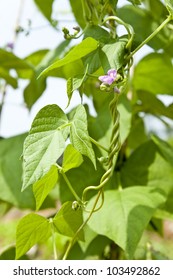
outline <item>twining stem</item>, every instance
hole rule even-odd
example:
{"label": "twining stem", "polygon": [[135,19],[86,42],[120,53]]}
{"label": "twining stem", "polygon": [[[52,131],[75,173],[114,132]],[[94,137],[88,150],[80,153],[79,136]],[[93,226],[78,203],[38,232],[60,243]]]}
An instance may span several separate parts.
{"label": "twining stem", "polygon": [[172,16],[170,15],[165,19],[167,20],[163,21],[161,25],[154,30],[154,32],[149,35],[135,50],[131,52],[129,56],[127,57],[127,61],[128,60],[140,49],[146,44],[162,30],[168,23],[168,22],[172,20]]}
{"label": "twining stem", "polygon": [[108,154],[108,168],[106,172],[103,175],[98,186],[88,186],[88,187],[84,189],[83,193],[82,198],[83,203],[85,203],[87,193],[92,190],[98,191],[104,187],[111,177],[114,169],[114,159],[118,152],[120,148],[119,126],[119,113],[117,109],[118,94],[115,94],[113,99],[110,104],[110,108],[112,116],[113,122],[113,127],[112,131],[111,140],[110,146]]}
{"label": "twining stem", "polygon": [[97,146],[98,147],[104,150],[108,153],[109,151],[109,149],[108,149],[102,145],[94,139],[93,138],[89,136],[91,142]]}
{"label": "twining stem", "polygon": [[79,233],[84,227],[88,222],[90,219],[92,215],[93,214],[99,200],[100,196],[102,192],[102,191],[101,189],[98,193],[95,201],[91,211],[90,212],[90,213],[87,218],[82,224],[76,232],[72,239],[71,240],[63,257],[63,260],[66,260],[69,253],[71,249],[77,238]]}
{"label": "twining stem", "polygon": [[53,219],[51,218],[50,217],[49,221],[51,224],[52,237],[53,247],[54,256],[54,260],[57,260],[58,259],[56,247],[55,236],[55,232],[54,228]]}
{"label": "twining stem", "polygon": [[126,23],[118,17],[116,16],[111,16],[107,17],[103,22],[102,24],[103,26],[105,22],[106,23],[109,20],[113,20],[120,24],[121,25],[122,25],[126,28],[128,35],[128,42],[126,46],[127,49],[130,49],[131,47],[134,35],[134,31],[131,25]]}
{"label": "twining stem", "polygon": [[103,24],[110,20],[113,20],[117,22],[121,25],[123,25],[126,29],[128,33],[129,37],[129,38],[134,35],[134,32],[132,26],[126,23],[118,17],[116,16],[109,16],[103,21],[102,25]]}

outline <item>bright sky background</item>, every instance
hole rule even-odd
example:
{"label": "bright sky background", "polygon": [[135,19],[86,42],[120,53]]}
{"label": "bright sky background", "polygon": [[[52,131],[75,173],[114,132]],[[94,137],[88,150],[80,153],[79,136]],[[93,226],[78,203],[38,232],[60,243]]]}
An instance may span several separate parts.
{"label": "bright sky background", "polygon": [[[33,30],[27,37],[22,32],[18,37],[14,51],[15,54],[22,58],[39,49],[54,49],[64,38],[61,29],[64,25],[68,27],[73,25],[73,18],[70,12],[70,8],[67,0],[59,1],[55,1],[54,9],[55,13],[54,18],[61,22],[60,32],[54,31],[49,25],[49,24],[38,10],[32,0],[4,0],[0,0],[0,47],[4,47],[8,42],[12,42],[14,37],[14,30],[17,17],[20,7],[22,1],[23,3],[22,16],[20,21],[20,25],[27,28],[29,18],[32,22]],[[6,137],[13,136],[28,130],[30,127],[32,121],[38,111],[44,106],[48,104],[56,103],[64,110],[67,104],[66,87],[66,82],[62,79],[49,78],[47,81],[47,88],[45,92],[39,100],[33,107],[29,114],[28,111],[25,107],[22,95],[22,89],[13,90],[9,85],[7,92],[4,105],[1,123],[0,134],[1,136]],[[72,99],[71,106],[74,106],[77,102],[77,95]],[[21,81],[20,85],[22,88],[26,85],[26,81]]]}
{"label": "bright sky background", "polygon": [[[13,41],[14,37],[14,30],[21,3],[23,3],[22,16],[20,20],[20,25],[27,28],[29,18],[32,22],[33,31],[26,37],[22,32],[18,37],[14,51],[15,54],[22,58],[39,49],[54,49],[63,39],[63,35],[60,29],[64,26],[71,28],[75,25],[73,17],[71,13],[68,0],[54,0],[54,13],[53,18],[60,22],[59,28],[59,32],[53,30],[34,4],[33,0],[0,0],[0,48],[2,48],[8,43]],[[22,89],[26,85],[26,81],[21,81],[19,89],[15,90],[10,87],[8,87],[0,125],[0,135],[4,137],[8,137],[22,133],[29,130],[33,119],[38,111],[45,105],[56,103],[64,110],[67,104],[66,85],[65,79],[47,78],[47,89],[41,97],[32,108],[30,113],[25,107],[22,94]],[[80,102],[80,98],[76,92],[72,99],[69,109],[75,106]],[[142,51],[142,55],[146,54],[149,50],[146,46]],[[118,2],[122,5],[129,2],[122,0]],[[141,56],[141,52],[134,57],[138,60]]]}

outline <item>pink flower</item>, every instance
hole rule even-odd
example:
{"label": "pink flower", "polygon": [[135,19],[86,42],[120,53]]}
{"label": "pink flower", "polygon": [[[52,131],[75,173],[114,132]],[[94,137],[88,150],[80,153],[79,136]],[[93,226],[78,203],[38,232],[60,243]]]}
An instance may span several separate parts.
{"label": "pink flower", "polygon": [[111,85],[116,79],[117,75],[117,71],[114,69],[110,69],[109,71],[108,69],[107,75],[101,76],[98,78],[103,84]]}

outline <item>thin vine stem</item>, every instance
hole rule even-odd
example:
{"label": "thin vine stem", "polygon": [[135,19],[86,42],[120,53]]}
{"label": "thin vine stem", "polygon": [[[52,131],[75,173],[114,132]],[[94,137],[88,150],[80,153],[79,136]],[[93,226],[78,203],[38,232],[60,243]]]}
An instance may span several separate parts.
{"label": "thin vine stem", "polygon": [[78,202],[81,202],[81,199],[80,198],[75,191],[72,186],[68,178],[62,169],[61,167],[60,173],[62,174],[62,175],[69,189],[75,198]]}
{"label": "thin vine stem", "polygon": [[108,153],[109,153],[109,149],[108,149],[102,145],[94,139],[91,137],[89,137],[90,141],[98,147],[104,150]]}
{"label": "thin vine stem", "polygon": [[58,259],[56,247],[55,236],[55,232],[54,228],[53,219],[51,218],[50,217],[49,221],[51,224],[52,237],[53,247],[54,256],[54,260],[57,260]]}
{"label": "thin vine stem", "polygon": [[148,36],[136,49],[130,53],[130,54],[127,58],[128,61],[131,57],[133,57],[134,54],[146,44],[158,34],[156,33],[159,33],[168,23],[168,22],[172,20],[172,16],[170,15],[165,19],[167,20],[164,20],[160,26],[155,29],[153,33]]}
{"label": "thin vine stem", "polygon": [[109,16],[103,21],[102,25],[103,25],[109,20],[113,20],[120,24],[121,25],[123,25],[127,31],[129,39],[127,44],[126,47],[128,49],[132,48],[131,47],[132,42],[134,37],[134,31],[131,25],[126,23],[118,17],[116,16]]}
{"label": "thin vine stem", "polygon": [[66,260],[71,249],[77,238],[79,233],[84,227],[88,222],[90,219],[92,215],[93,214],[99,200],[100,196],[102,192],[102,191],[101,189],[98,193],[92,209],[90,212],[88,217],[87,218],[79,228],[76,232],[72,239],[71,240],[64,255],[62,260]]}

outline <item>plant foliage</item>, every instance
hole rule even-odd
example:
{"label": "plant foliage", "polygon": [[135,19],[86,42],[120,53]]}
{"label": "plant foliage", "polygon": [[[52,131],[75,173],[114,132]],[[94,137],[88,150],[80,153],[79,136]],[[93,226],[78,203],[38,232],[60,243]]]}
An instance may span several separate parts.
{"label": "plant foliage", "polygon": [[[173,55],[172,47],[173,43],[172,29],[173,11],[173,1],[167,0],[128,1],[127,5],[120,6],[120,1],[78,0],[80,1],[69,1],[74,18],[79,26],[74,26],[72,34],[65,26],[62,30],[65,39],[53,50],[39,50],[22,59],[6,48],[0,50],[0,78],[5,84],[6,88],[9,84],[15,91],[19,86],[19,80],[30,80],[22,94],[29,110],[42,95],[47,86],[46,82],[49,77],[62,78],[67,81],[67,92],[60,92],[60,97],[67,94],[68,100],[67,108],[60,108],[58,104],[48,104],[37,113],[27,134],[0,140],[0,206],[4,214],[14,206],[21,210],[25,208],[29,209],[29,214],[23,216],[18,223],[16,233],[16,259],[28,257],[28,252],[34,245],[45,246],[52,240],[54,251],[54,258],[91,258],[96,255],[98,259],[114,258],[135,259],[140,245],[148,232],[152,235],[161,233],[165,219],[173,220],[173,158],[172,133],[173,103],[168,103],[167,99],[173,95],[173,67],[172,63]],[[56,30],[59,22],[52,19],[54,1],[40,1],[34,1],[47,22]],[[147,258],[149,252],[152,260],[160,257],[155,252],[154,244],[151,237],[143,246],[146,255],[138,258]],[[75,91],[79,92],[82,102],[72,109],[68,107]],[[142,49],[144,45],[150,46],[149,54],[143,56]],[[90,106],[84,102],[83,96],[90,98]],[[134,55],[141,52],[141,59],[137,62]],[[146,244],[151,241],[150,252]],[[4,251],[1,256],[6,256],[9,252]],[[98,245],[98,240],[102,240],[102,246]],[[15,75],[10,74],[13,68]],[[156,120],[160,125],[154,125]],[[119,33],[119,26],[123,27]]]}

